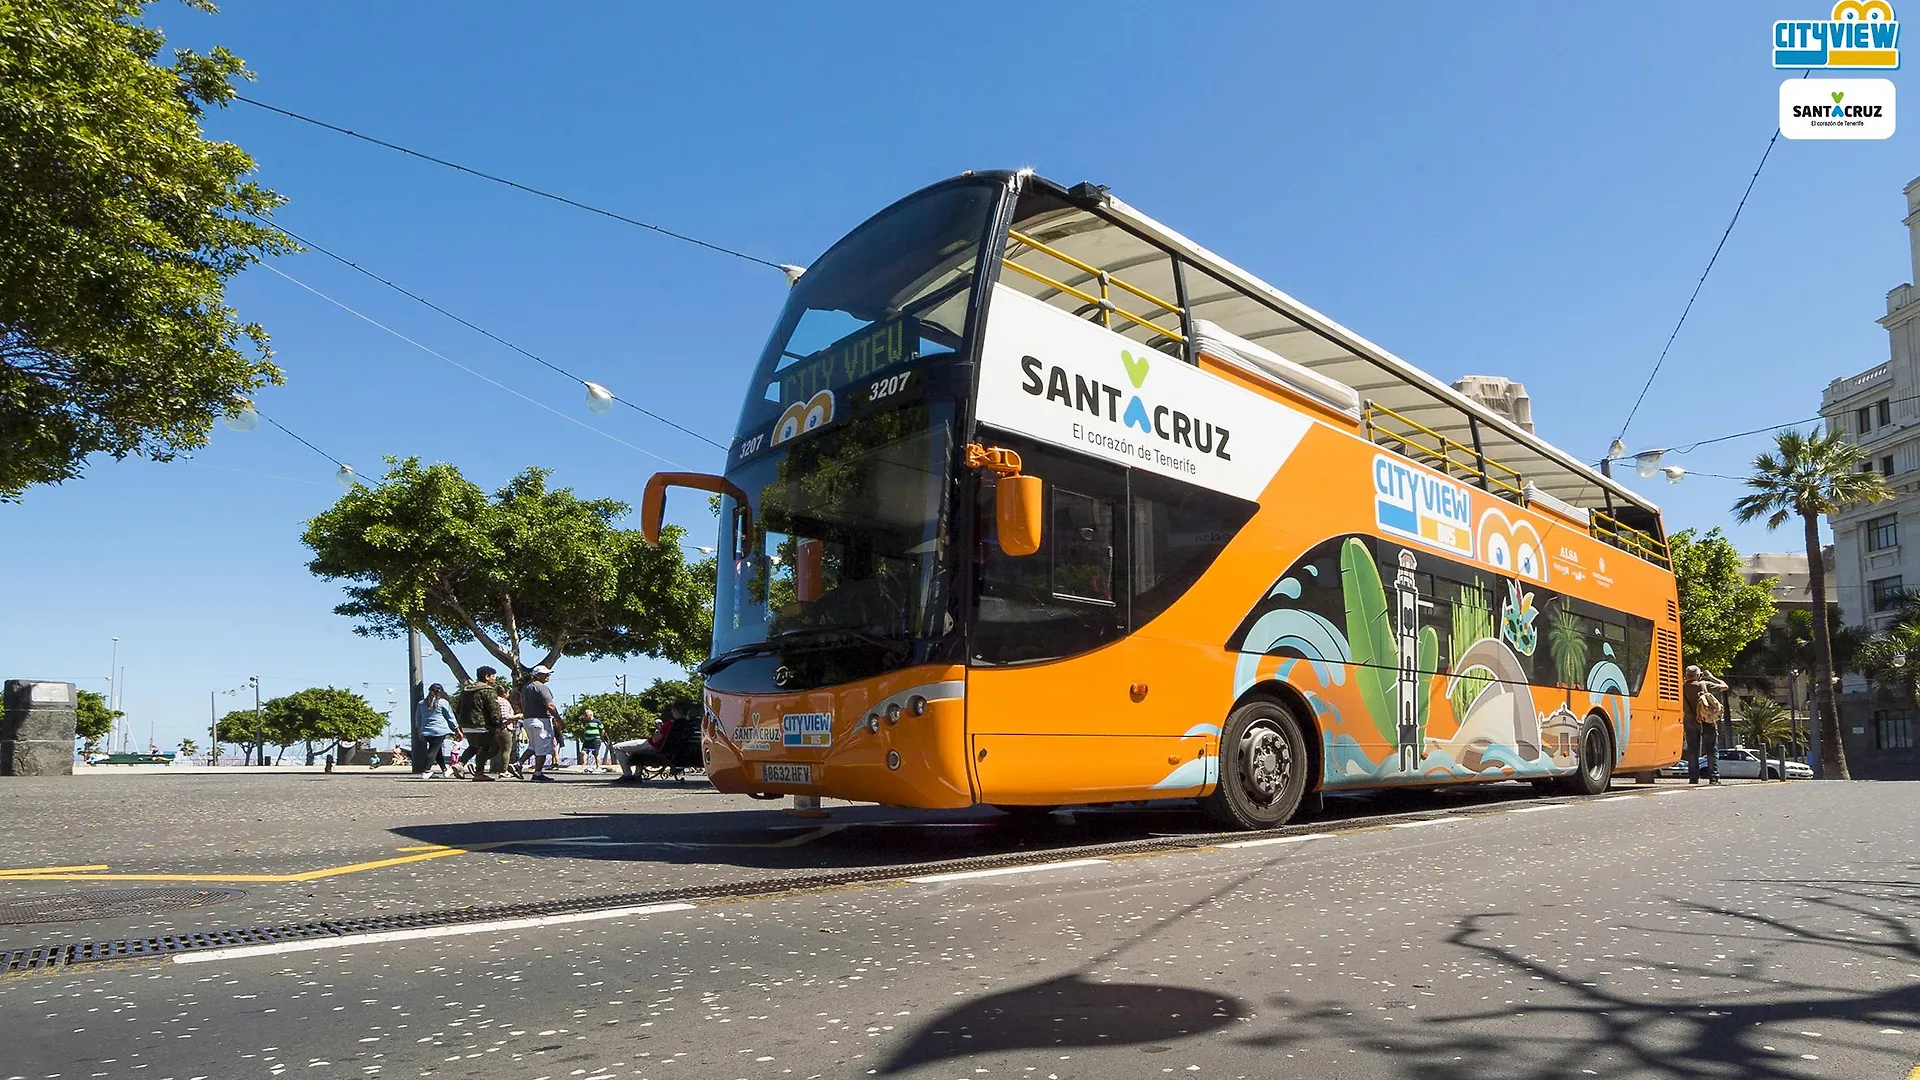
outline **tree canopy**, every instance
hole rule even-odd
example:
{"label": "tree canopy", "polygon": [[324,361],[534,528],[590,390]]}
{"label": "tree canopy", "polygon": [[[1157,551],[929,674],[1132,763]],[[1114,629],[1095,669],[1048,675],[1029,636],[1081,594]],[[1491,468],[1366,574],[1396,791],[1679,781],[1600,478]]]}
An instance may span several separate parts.
{"label": "tree canopy", "polygon": [[294,744],[304,744],[306,763],[311,764],[324,745],[376,738],[387,729],[387,716],[378,712],[359,694],[339,688],[310,688],[263,702],[258,719],[252,709],[231,711],[216,722],[216,740],[254,748],[274,745],[282,754]]}
{"label": "tree canopy", "polygon": [[1749,584],[1743,577],[1744,558],[1717,527],[1700,536],[1695,529],[1679,532],[1669,538],[1673,569],[1677,577],[1684,663],[1697,664],[1712,672],[1727,673],[1738,655],[1764,633],[1775,609],[1771,593],[1773,579]]}
{"label": "tree canopy", "polygon": [[109,709],[105,697],[101,694],[83,689],[76,692],[76,736],[85,747],[92,748],[112,731],[115,720],[125,714],[119,711]]}
{"label": "tree canopy", "polygon": [[602,724],[603,741],[610,743],[650,736],[669,706],[676,700],[701,701],[702,684],[696,677],[682,679],[658,679],[636,694],[609,693],[586,695],[563,712],[563,730],[576,740],[580,737],[584,710],[591,707]]}
{"label": "tree canopy", "polygon": [[[549,489],[547,470],[529,467],[490,497],[446,462],[424,467],[417,458],[388,459],[388,472],[378,483],[358,486],[309,523],[302,539],[315,554],[308,568],[318,576],[347,582],[348,600],[334,610],[357,620],[356,633],[379,637],[401,636],[410,625],[419,630],[460,680],[470,677],[455,648],[475,642],[511,672],[516,686],[535,663],[553,666],[563,655],[596,658],[648,655],[690,666],[705,658],[711,634],[713,563],[689,564],[683,556],[679,528],[664,528],[658,547],[615,524],[630,508],[617,500],[581,500],[569,489]],[[530,664],[523,648],[539,649]]]}
{"label": "tree canopy", "polygon": [[[284,201],[248,178],[254,162],[234,144],[204,138],[200,124],[204,109],[225,105],[235,95],[230,80],[250,77],[241,60],[221,47],[204,54],[179,49],[163,62],[164,35],[140,21],[148,0],[8,0],[0,14],[0,501],[17,501],[29,487],[75,478],[93,453],[165,460],[205,444],[214,419],[239,407],[261,386],[280,381],[261,326],[244,320],[223,300],[227,280],[264,256],[295,249],[282,233],[255,220]],[[208,0],[187,0],[193,7],[214,10]]]}

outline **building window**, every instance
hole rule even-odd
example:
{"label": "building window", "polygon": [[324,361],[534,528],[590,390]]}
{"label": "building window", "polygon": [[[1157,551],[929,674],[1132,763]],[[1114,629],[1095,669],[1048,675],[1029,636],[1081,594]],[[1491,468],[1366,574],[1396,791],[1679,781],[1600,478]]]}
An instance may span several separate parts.
{"label": "building window", "polygon": [[1885,612],[1897,606],[1903,597],[1904,593],[1901,576],[1895,576],[1876,580],[1870,582],[1874,612]]}
{"label": "building window", "polygon": [[1859,472],[1864,473],[1870,473],[1874,471],[1874,466],[1872,462],[1868,461],[1869,462],[1862,462],[1859,466]]}
{"label": "building window", "polygon": [[1904,710],[1879,710],[1874,713],[1875,727],[1875,744],[1877,749],[1909,749],[1914,746],[1913,723],[1911,716]]}
{"label": "building window", "polygon": [[1891,477],[1894,473],[1894,459],[1892,455],[1887,455],[1880,458],[1881,473],[1885,477]]}
{"label": "building window", "polygon": [[1891,514],[1869,520],[1866,525],[1868,551],[1876,551],[1890,549],[1898,546],[1898,516]]}
{"label": "building window", "polygon": [[1861,407],[1855,410],[1856,429],[1860,435],[1868,434],[1872,429],[1872,411],[1870,407]]}
{"label": "building window", "polygon": [[1881,399],[1876,404],[1876,420],[1879,425],[1885,426],[1891,423],[1890,408],[1890,399]]}

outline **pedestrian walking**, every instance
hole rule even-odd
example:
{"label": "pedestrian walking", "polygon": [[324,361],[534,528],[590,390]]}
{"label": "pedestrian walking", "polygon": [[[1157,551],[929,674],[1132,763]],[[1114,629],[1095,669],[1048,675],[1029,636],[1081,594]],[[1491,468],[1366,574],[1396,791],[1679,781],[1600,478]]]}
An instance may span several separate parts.
{"label": "pedestrian walking", "polygon": [[547,684],[551,671],[546,665],[538,665],[531,670],[529,682],[521,688],[522,726],[528,741],[527,752],[533,762],[533,780],[551,780],[545,771],[548,759],[557,755],[556,736],[559,715],[552,691]]}
{"label": "pedestrian walking", "polygon": [[493,729],[495,740],[494,752],[488,763],[488,769],[495,775],[508,773],[518,778],[524,778],[518,763],[517,737],[519,733],[518,723],[521,718],[520,712],[514,707],[509,686],[504,683],[497,683],[495,687],[496,696],[495,725]]}
{"label": "pedestrian walking", "polygon": [[1686,751],[1689,755],[1689,784],[1698,784],[1703,759],[1709,778],[1708,785],[1719,785],[1717,746],[1717,726],[1725,711],[1718,694],[1728,689],[1728,684],[1707,672],[1697,664],[1685,668],[1685,690],[1683,696],[1683,727]]}
{"label": "pedestrian walking", "polygon": [[446,691],[440,683],[434,683],[429,688],[420,710],[419,728],[426,742],[426,763],[430,768],[421,775],[435,780],[449,776],[449,763],[445,748],[448,738],[460,730]]}
{"label": "pedestrian walking", "polygon": [[591,773],[601,772],[600,749],[603,733],[602,724],[589,706],[583,710],[581,718],[581,728],[578,740],[580,763],[586,772]]}
{"label": "pedestrian walking", "polygon": [[498,723],[497,690],[495,683],[496,670],[484,665],[475,671],[475,680],[463,686],[457,715],[461,731],[467,739],[468,747],[459,762],[469,767],[472,781],[486,781],[494,779],[487,774],[488,759],[493,756],[496,744],[495,731]]}

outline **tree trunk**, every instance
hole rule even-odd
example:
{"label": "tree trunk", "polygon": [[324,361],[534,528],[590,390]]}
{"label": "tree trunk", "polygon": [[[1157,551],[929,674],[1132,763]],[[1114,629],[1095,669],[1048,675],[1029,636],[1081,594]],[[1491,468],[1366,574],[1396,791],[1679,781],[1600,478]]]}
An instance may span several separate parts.
{"label": "tree trunk", "polygon": [[[420,632],[433,647],[436,653],[455,677],[460,687],[471,681],[471,676],[447,642],[438,631],[423,619]],[[458,686],[453,693],[457,696]]]}
{"label": "tree trunk", "polygon": [[1813,608],[1812,619],[1814,635],[1814,691],[1820,704],[1817,737],[1820,762],[1817,778],[1850,780],[1840,728],[1841,720],[1834,683],[1831,634],[1827,614],[1826,586],[1819,534],[1819,517],[1816,513],[1802,512],[1809,563],[1809,584]]}

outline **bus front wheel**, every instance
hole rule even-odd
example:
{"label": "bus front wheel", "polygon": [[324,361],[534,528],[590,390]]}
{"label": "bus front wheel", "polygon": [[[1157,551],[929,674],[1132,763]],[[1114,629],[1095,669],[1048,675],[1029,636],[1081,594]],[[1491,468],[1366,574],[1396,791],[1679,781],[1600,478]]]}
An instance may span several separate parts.
{"label": "bus front wheel", "polygon": [[1589,714],[1582,722],[1577,735],[1578,765],[1574,774],[1559,779],[1560,791],[1572,795],[1599,795],[1609,790],[1614,759],[1613,744],[1611,734],[1605,722],[1597,715]]}
{"label": "bus front wheel", "polygon": [[1214,821],[1226,826],[1245,829],[1267,829],[1284,825],[1298,809],[1307,788],[1310,759],[1302,726],[1293,712],[1275,701],[1256,698],[1231,712],[1221,734],[1219,781],[1213,793],[1202,799],[1200,804]]}

